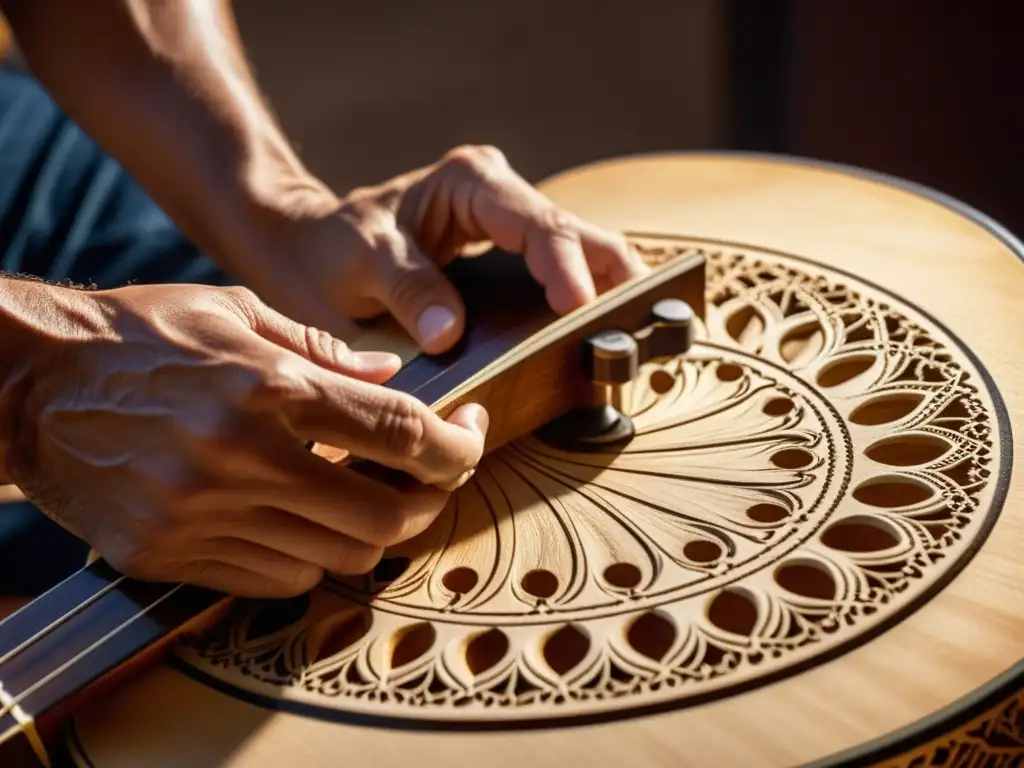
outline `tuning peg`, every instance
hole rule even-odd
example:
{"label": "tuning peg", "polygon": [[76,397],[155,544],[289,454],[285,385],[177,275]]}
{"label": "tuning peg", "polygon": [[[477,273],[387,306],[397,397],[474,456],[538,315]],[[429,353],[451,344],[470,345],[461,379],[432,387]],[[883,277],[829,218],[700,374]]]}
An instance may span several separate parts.
{"label": "tuning peg", "polygon": [[652,308],[650,325],[635,334],[638,345],[638,362],[643,362],[652,358],[685,354],[694,343],[695,326],[694,321],[695,314],[691,306],[682,300],[669,298],[656,302]]}
{"label": "tuning peg", "polygon": [[593,384],[609,385],[625,384],[631,381],[637,376],[639,365],[639,346],[632,335],[620,330],[608,330],[593,335],[585,339],[583,347],[585,374]]}

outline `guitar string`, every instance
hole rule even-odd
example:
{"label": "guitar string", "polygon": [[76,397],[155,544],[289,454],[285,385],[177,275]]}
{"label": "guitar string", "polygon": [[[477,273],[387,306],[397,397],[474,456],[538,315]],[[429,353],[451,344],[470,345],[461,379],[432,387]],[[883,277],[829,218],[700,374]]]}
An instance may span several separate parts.
{"label": "guitar string", "polygon": [[[127,578],[122,575],[99,590],[69,611],[59,617],[11,650],[0,657],[0,667],[14,657],[49,634],[62,624],[66,622],[108,593]],[[14,613],[12,617],[18,614]]]}
{"label": "guitar string", "polygon": [[0,719],[7,715],[13,708],[17,706],[27,697],[66,671],[90,653],[113,638],[117,634],[148,613],[173,595],[185,585],[177,584],[163,595],[152,602],[144,608],[97,640],[39,680],[13,698],[7,705],[0,709]]}

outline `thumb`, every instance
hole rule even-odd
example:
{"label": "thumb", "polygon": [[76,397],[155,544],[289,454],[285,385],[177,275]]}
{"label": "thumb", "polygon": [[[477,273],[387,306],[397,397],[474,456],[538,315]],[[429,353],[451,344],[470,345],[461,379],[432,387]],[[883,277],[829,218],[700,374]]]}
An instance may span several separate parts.
{"label": "thumb", "polygon": [[295,322],[257,299],[248,303],[246,314],[253,331],[266,340],[292,352],[327,370],[376,384],[382,384],[398,372],[402,365],[401,357],[393,353],[377,351],[354,351],[345,343],[325,331]]}
{"label": "thumb", "polygon": [[461,298],[436,263],[422,252],[412,238],[396,230],[386,240],[386,245],[375,254],[369,276],[368,292],[379,301],[428,354],[440,354],[450,349],[461,337],[465,324],[465,308]]}

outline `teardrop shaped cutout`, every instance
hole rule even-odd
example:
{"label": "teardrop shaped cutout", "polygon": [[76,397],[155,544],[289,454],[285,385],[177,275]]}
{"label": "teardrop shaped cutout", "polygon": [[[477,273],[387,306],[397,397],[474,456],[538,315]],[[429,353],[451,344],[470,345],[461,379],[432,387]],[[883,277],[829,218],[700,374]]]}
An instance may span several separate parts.
{"label": "teardrop shaped cutout", "polygon": [[335,656],[352,647],[366,636],[372,622],[372,617],[369,611],[362,611],[329,629],[326,633],[314,655],[313,661],[317,662]]}
{"label": "teardrop shaped cutout", "polygon": [[684,545],[683,550],[683,555],[689,560],[696,563],[706,564],[715,561],[721,556],[723,551],[721,545],[713,541],[707,540],[693,540]]}
{"label": "teardrop shaped cutout", "polygon": [[837,587],[832,574],[821,565],[807,561],[797,561],[784,564],[775,571],[774,576],[775,582],[784,589],[796,595],[808,598],[822,600],[829,600],[834,599],[837,592]]}
{"label": "teardrop shaped cutout", "polygon": [[783,469],[794,470],[809,467],[814,461],[814,455],[806,450],[795,448],[790,448],[779,451],[771,455],[771,462],[776,466]]}
{"label": "teardrop shaped cutout", "polygon": [[724,631],[739,635],[749,636],[753,631],[756,625],[758,617],[757,605],[745,594],[731,589],[727,589],[718,593],[710,602],[707,609],[708,620],[715,626]]}
{"label": "teardrop shaped cutout", "polygon": [[471,638],[466,646],[465,655],[467,665],[471,673],[475,676],[479,675],[496,666],[506,655],[510,646],[509,640],[505,633],[495,627]]}
{"label": "teardrop shaped cutout", "polygon": [[784,334],[779,343],[779,352],[782,358],[789,364],[796,367],[805,365],[813,360],[821,353],[825,343],[825,334],[820,324],[815,321],[791,329]]}
{"label": "teardrop shaped cutout", "polygon": [[862,517],[837,521],[824,530],[821,536],[822,543],[829,548],[840,551],[854,553],[868,553],[884,551],[897,545],[899,541],[897,534],[890,526],[876,519]]}
{"label": "teardrop shaped cutout", "polygon": [[901,467],[925,465],[937,460],[951,449],[951,445],[941,437],[927,434],[905,434],[888,438],[878,441],[867,448],[864,453],[868,458],[882,464]]}
{"label": "teardrop shaped cutout", "polygon": [[627,632],[627,641],[634,650],[650,659],[660,662],[670,650],[676,639],[677,633],[675,625],[659,612],[646,612],[632,622]]}
{"label": "teardrop shaped cutout", "polygon": [[436,639],[436,631],[430,623],[419,623],[403,630],[398,641],[393,648],[390,663],[391,668],[397,669],[418,659],[430,651]]}
{"label": "teardrop shaped cutout", "polygon": [[849,418],[854,423],[865,426],[874,426],[891,423],[906,417],[916,409],[924,399],[924,395],[920,393],[893,393],[879,396],[866,401],[853,410]]}
{"label": "teardrop shaped cutout", "polygon": [[558,586],[558,580],[554,573],[543,569],[537,569],[529,572],[522,578],[521,585],[524,591],[537,598],[546,599],[551,597],[557,592]]}
{"label": "teardrop shaped cutout", "polygon": [[548,664],[558,675],[564,675],[581,663],[586,656],[590,648],[589,638],[575,626],[570,624],[562,627],[548,638],[543,647],[543,657]]}
{"label": "teardrop shaped cutout", "polygon": [[640,584],[642,577],[641,570],[632,564],[623,562],[610,565],[604,570],[603,577],[608,584],[618,589],[634,589]]}
{"label": "teardrop shaped cutout", "polygon": [[930,487],[918,481],[908,477],[885,477],[866,481],[855,488],[852,494],[855,499],[867,505],[882,508],[895,508],[915,505],[923,502],[932,497],[933,492]]}
{"label": "teardrop shaped cutout", "polygon": [[789,516],[789,510],[779,504],[761,503],[748,508],[746,513],[749,518],[755,522],[768,524],[782,521]]}
{"label": "teardrop shaped cutout", "polygon": [[763,317],[756,309],[749,305],[744,305],[730,315],[725,324],[726,330],[729,334],[742,348],[755,353],[760,349],[764,336],[765,324]]}
{"label": "teardrop shaped cutout", "polygon": [[462,566],[453,569],[445,573],[442,579],[442,583],[446,589],[455,594],[465,594],[471,591],[476,585],[478,581],[478,576],[475,570],[471,568]]}
{"label": "teardrop shaped cutout", "polygon": [[654,393],[659,394],[665,394],[672,390],[675,384],[675,378],[668,371],[661,369],[653,371],[649,379],[649,385]]}
{"label": "teardrop shaped cutout", "polygon": [[849,356],[835,361],[822,368],[817,375],[817,381],[820,386],[827,388],[836,387],[849,382],[855,379],[871,369],[876,359],[874,355],[868,354],[861,354]]}

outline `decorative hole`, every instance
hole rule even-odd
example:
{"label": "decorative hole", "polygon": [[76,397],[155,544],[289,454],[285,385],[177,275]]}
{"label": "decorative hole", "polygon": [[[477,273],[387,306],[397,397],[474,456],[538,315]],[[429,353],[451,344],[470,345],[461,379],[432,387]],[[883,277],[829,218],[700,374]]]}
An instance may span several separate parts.
{"label": "decorative hole", "polygon": [[824,347],[826,337],[818,321],[796,327],[785,333],[779,344],[779,352],[783,359],[790,365],[797,366],[807,364],[818,356]]}
{"label": "decorative hole", "polygon": [[458,567],[446,572],[442,578],[442,583],[446,589],[455,594],[464,594],[470,592],[476,585],[478,581],[478,575],[472,568],[466,567]]}
{"label": "decorative hole", "polygon": [[727,320],[725,326],[728,333],[740,346],[747,350],[755,352],[759,349],[764,335],[765,323],[759,312],[749,305],[745,305],[731,314]]}
{"label": "decorative hole", "polygon": [[889,394],[873,398],[863,403],[853,410],[849,418],[854,423],[866,426],[873,426],[895,422],[905,417],[915,410],[924,399],[924,395],[917,393],[900,393],[898,394]]}
{"label": "decorative hole", "polygon": [[791,399],[782,397],[769,399],[763,407],[762,412],[767,415],[775,417],[782,416],[790,412],[794,409],[795,405]]}
{"label": "decorative hole", "polygon": [[436,631],[430,623],[420,623],[404,629],[393,648],[391,656],[391,667],[396,669],[404,666],[424,656],[432,647],[436,639]]}
{"label": "decorative hole", "polygon": [[664,394],[672,390],[675,384],[675,378],[671,374],[664,370],[659,369],[651,373],[649,384],[652,390],[658,394]]}
{"label": "decorative hole", "polygon": [[626,637],[627,641],[632,648],[642,655],[655,661],[660,662],[672,647],[677,637],[677,630],[673,623],[659,613],[653,612],[646,612],[635,619],[629,627]]}
{"label": "decorative hole", "polygon": [[554,574],[546,570],[539,569],[528,572],[523,578],[521,582],[522,589],[527,593],[537,598],[547,599],[553,596],[556,592],[558,588],[558,579]]}
{"label": "decorative hole", "polygon": [[403,575],[410,565],[410,559],[403,557],[395,557],[393,558],[385,558],[380,561],[374,569],[372,575],[374,581],[379,584],[387,584],[395,581]]}
{"label": "decorative hole", "polygon": [[726,589],[717,594],[708,605],[707,614],[708,619],[713,625],[722,630],[733,634],[748,636],[752,633],[757,623],[758,613],[756,605],[746,594],[734,590]]}
{"label": "decorative hole", "polygon": [[894,466],[915,466],[931,463],[949,451],[950,445],[944,440],[936,436],[924,434],[900,435],[878,441],[867,448],[864,453],[870,459],[879,463]]}
{"label": "decorative hole", "polygon": [[849,382],[871,369],[875,362],[875,357],[871,355],[854,355],[831,363],[818,372],[817,383],[824,388],[836,387]]}
{"label": "decorative hole", "polygon": [[789,510],[780,505],[764,503],[755,505],[747,509],[746,513],[749,518],[755,522],[768,524],[782,521],[789,516]]}
{"label": "decorative hole", "polygon": [[366,636],[372,623],[372,618],[368,611],[363,611],[334,626],[327,631],[314,656],[313,661],[320,661],[335,656],[352,647]]}
{"label": "decorative hole", "polygon": [[615,563],[605,569],[603,576],[606,582],[612,586],[621,589],[632,589],[636,587],[640,584],[642,577],[641,570],[634,565],[629,563]]}
{"label": "decorative hole", "polygon": [[683,548],[683,553],[685,557],[693,562],[702,563],[709,563],[714,561],[720,557],[722,553],[722,548],[718,543],[706,540],[695,540],[687,543]]}
{"label": "decorative hole", "polygon": [[500,630],[495,627],[471,638],[466,646],[465,655],[467,666],[474,676],[480,675],[497,665],[507,654],[510,644],[507,636]]}
{"label": "decorative hole", "polygon": [[910,478],[896,477],[867,480],[855,489],[852,494],[855,499],[867,505],[882,508],[895,508],[916,505],[929,499],[933,494],[932,489],[926,485]]}
{"label": "decorative hole", "polygon": [[821,540],[824,545],[835,550],[854,553],[867,553],[884,551],[897,545],[899,541],[897,534],[887,525],[873,518],[861,517],[834,522],[822,533]]}
{"label": "decorative hole", "polygon": [[558,675],[564,675],[582,662],[590,649],[590,642],[587,636],[573,625],[565,625],[547,639],[543,648],[543,657],[548,664]]}
{"label": "decorative hole", "polygon": [[784,449],[773,454],[770,461],[779,468],[793,470],[808,467],[814,462],[814,455],[807,451],[802,449],[791,448],[789,449]]}
{"label": "decorative hole", "polygon": [[792,593],[803,597],[820,600],[833,600],[838,590],[832,574],[824,566],[808,561],[798,561],[782,565],[775,571],[774,576],[775,582],[784,589]]}
{"label": "decorative hole", "polygon": [[718,365],[716,371],[716,375],[721,381],[728,382],[736,381],[741,378],[743,373],[741,368],[737,365],[726,363]]}

